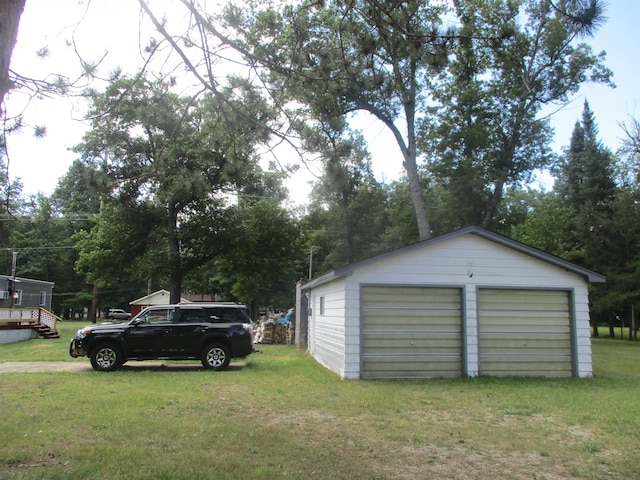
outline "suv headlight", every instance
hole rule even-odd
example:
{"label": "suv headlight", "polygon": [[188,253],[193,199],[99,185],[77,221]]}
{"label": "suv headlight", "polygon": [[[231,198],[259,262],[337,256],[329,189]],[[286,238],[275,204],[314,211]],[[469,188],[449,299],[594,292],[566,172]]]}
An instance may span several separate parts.
{"label": "suv headlight", "polygon": [[92,330],[91,327],[84,327],[80,329],[79,329],[76,334],[76,338],[81,339],[85,338],[88,334],[90,334]]}

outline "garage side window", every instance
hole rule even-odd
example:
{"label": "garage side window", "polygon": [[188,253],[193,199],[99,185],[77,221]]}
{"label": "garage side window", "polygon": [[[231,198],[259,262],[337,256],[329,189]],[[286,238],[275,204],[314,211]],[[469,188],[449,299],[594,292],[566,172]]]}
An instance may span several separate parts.
{"label": "garage side window", "polygon": [[325,300],[324,296],[321,296],[319,299],[319,313],[320,315],[324,315],[325,313]]}
{"label": "garage side window", "polygon": [[39,306],[46,306],[46,291],[42,291],[40,292],[39,301]]}

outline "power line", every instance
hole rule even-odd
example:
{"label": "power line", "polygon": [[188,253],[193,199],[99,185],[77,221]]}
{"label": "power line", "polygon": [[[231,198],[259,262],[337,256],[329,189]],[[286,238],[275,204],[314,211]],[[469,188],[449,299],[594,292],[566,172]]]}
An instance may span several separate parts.
{"label": "power line", "polygon": [[4,247],[0,248],[0,250],[8,252],[20,251],[41,250],[54,250],[73,249],[76,247],[72,246],[41,246],[39,247],[22,247],[16,248]]}
{"label": "power line", "polygon": [[5,215],[0,214],[0,222],[19,221],[39,222],[64,221],[87,221],[95,219],[99,215],[95,214],[81,214],[72,216],[56,217],[50,217],[45,219],[41,218],[22,216],[12,216],[4,214]]}

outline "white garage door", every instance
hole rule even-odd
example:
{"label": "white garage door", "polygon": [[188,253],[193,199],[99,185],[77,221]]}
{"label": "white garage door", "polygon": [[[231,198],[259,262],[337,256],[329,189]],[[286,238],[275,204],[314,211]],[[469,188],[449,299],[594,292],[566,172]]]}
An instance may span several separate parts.
{"label": "white garage door", "polygon": [[362,347],[361,366],[362,378],[417,378],[459,377],[462,371],[461,308],[461,290],[456,288],[411,287],[396,286],[365,286],[362,290]]}
{"label": "white garage door", "polygon": [[480,374],[491,376],[525,376],[568,377],[572,375],[571,321],[568,292],[564,291],[505,289],[480,289],[479,294],[479,336]]}

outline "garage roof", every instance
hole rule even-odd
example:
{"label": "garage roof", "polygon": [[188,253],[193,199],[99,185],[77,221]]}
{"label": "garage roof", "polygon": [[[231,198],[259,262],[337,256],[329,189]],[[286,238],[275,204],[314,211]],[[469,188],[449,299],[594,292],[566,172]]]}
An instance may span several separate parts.
{"label": "garage roof", "polygon": [[607,280],[605,276],[565,260],[509,238],[476,226],[471,226],[459,230],[423,241],[409,246],[336,269],[313,279],[301,286],[303,291],[323,284],[339,278],[350,276],[357,268],[418,249],[444,242],[463,235],[472,234],[494,242],[566,270],[585,277],[588,282],[597,283],[603,283]]}

